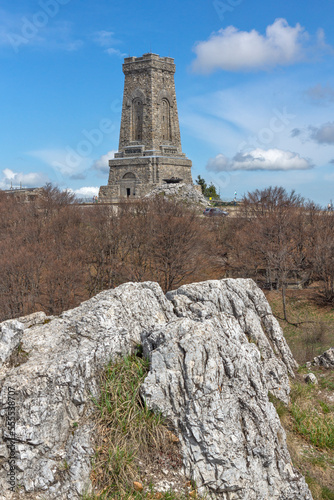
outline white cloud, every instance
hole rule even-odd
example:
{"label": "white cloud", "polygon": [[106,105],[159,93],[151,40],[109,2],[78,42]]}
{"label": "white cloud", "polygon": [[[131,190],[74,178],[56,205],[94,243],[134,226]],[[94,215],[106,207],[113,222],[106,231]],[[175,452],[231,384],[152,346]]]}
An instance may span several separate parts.
{"label": "white cloud", "polygon": [[54,11],[53,15],[49,14],[41,8],[29,14],[24,14],[21,12],[10,13],[0,9],[0,47],[11,47],[16,53],[23,47],[31,46],[51,50],[77,51],[83,44],[82,40],[74,38],[72,32],[72,23],[54,18],[58,12]]}
{"label": "white cloud", "polygon": [[305,146],[305,143],[313,141],[321,145],[334,145],[334,122],[328,122],[319,126],[315,126],[311,125],[306,128],[295,128],[290,132],[290,136],[294,138],[298,137]]}
{"label": "white cloud", "polygon": [[68,147],[64,150],[50,149],[32,151],[25,153],[31,156],[37,158],[65,176],[75,176],[81,173],[81,174],[90,167],[92,160],[89,156],[83,156],[72,148]]}
{"label": "white cloud", "polygon": [[92,168],[101,172],[102,173],[109,173],[109,160],[114,158],[114,153],[118,152],[116,150],[112,150],[110,151],[104,155],[103,155],[97,160],[93,163]]}
{"label": "white cloud", "polygon": [[231,170],[231,161],[226,157],[222,154],[218,154],[215,158],[210,158],[206,166],[206,169],[210,171],[215,172],[226,171]]}
{"label": "white cloud", "polygon": [[12,186],[15,187],[39,187],[44,185],[49,182],[49,178],[45,174],[41,172],[33,172],[29,173],[15,172],[8,168],[7,168],[2,171],[3,176],[0,179],[0,189],[7,189]]}
{"label": "white cloud", "polygon": [[76,173],[70,176],[70,179],[77,180],[81,180],[86,179],[87,175],[85,171],[84,173],[79,172],[77,173]]}
{"label": "white cloud", "polygon": [[14,179],[16,174],[10,169],[7,168],[2,171],[4,178],[4,179],[9,181]]}
{"label": "white cloud", "polygon": [[93,35],[93,39],[96,44],[103,48],[106,53],[110,55],[115,55],[122,58],[128,54],[122,52],[118,49],[112,47],[121,43],[118,39],[114,37],[114,32],[102,30],[94,33]]}
{"label": "white cloud", "polygon": [[82,187],[76,190],[69,189],[68,191],[69,191],[74,194],[79,198],[93,198],[93,197],[98,195],[99,189],[99,187]]}
{"label": "white cloud", "polygon": [[126,53],[122,53],[119,49],[111,48],[109,48],[105,50],[106,53],[110,55],[115,55],[121,58],[126,57],[127,55]]}
{"label": "white cloud", "polygon": [[257,69],[268,69],[280,65],[289,65],[304,59],[306,55],[305,46],[305,41],[309,36],[298,22],[295,27],[290,27],[285,19],[276,19],[274,23],[266,28],[266,34],[262,35],[254,29],[249,32],[239,30],[231,25],[212,34],[209,40],[198,42],[193,49],[197,57],[193,63],[192,68],[194,72],[207,74],[219,69],[230,71],[247,71]]}
{"label": "white cloud", "polygon": [[[300,74],[288,75],[278,72],[265,77],[261,76],[232,83],[220,91],[204,93],[196,96],[190,96],[179,103],[179,113],[184,139],[195,138],[203,146],[199,156],[194,161],[194,168],[200,168],[201,163],[204,167],[209,159],[222,152],[231,161],[238,151],[252,151],[258,148],[266,150],[275,148],[285,151],[298,152],[302,158],[310,158],[317,167],[328,165],[328,159],[334,158],[334,154],[326,144],[320,145],[310,138],[309,123],[318,127],[322,124],[333,121],[333,106],[316,106],[306,101],[301,91]],[[303,178],[307,171],[294,171]],[[309,169],[309,173],[317,170]],[[277,176],[282,175],[277,170]]]}
{"label": "white cloud", "polygon": [[111,47],[109,46],[118,42],[114,37],[114,33],[110,31],[100,30],[102,31],[95,32],[93,35],[93,41],[102,47]]}
{"label": "white cloud", "polygon": [[333,55],[334,51],[332,46],[326,43],[325,38],[325,33],[323,29],[321,28],[319,28],[317,32],[316,49],[324,51]]}
{"label": "white cloud", "polygon": [[334,143],[334,122],[329,122],[324,124],[319,127],[309,127],[311,133],[310,137],[315,141],[320,144],[328,144],[333,145]]}
{"label": "white cloud", "polygon": [[236,154],[232,160],[230,160],[221,154],[218,155],[214,158],[209,159],[206,168],[210,171],[216,172],[229,171],[251,171],[258,170],[277,171],[304,170],[309,169],[313,166],[309,160],[301,157],[296,153],[279,149],[270,149],[266,150],[258,148],[248,152],[240,152]]}

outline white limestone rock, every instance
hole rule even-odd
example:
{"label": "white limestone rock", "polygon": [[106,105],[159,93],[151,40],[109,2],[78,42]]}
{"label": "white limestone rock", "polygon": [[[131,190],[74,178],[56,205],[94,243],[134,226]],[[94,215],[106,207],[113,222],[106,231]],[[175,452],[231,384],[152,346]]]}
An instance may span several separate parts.
{"label": "white limestone rock", "polygon": [[[304,482],[292,468],[285,442],[285,435],[273,406],[268,400],[268,388],[284,400],[288,399],[288,372],[292,374],[295,363],[262,292],[249,280],[222,280],[185,286],[165,297],[156,283],[129,283],[102,293],[56,318],[44,318],[43,314],[1,324],[0,351],[3,363],[0,367],[1,434],[0,447],[0,500],[23,498],[59,500],[77,500],[91,487],[89,478],[93,453],[92,398],[98,396],[100,370],[111,360],[131,353],[135,345],[143,341],[145,352],[151,357],[151,369],[143,387],[143,394],[151,407],[163,412],[172,423],[180,439],[186,469],[202,489],[211,493],[212,498],[262,500],[271,498],[279,500],[312,499]],[[17,484],[22,488],[18,497],[8,491],[8,457],[10,436],[6,421],[9,388],[15,391],[16,423]],[[14,364],[10,361],[18,346],[25,354]]]}
{"label": "white limestone rock", "polygon": [[54,317],[48,316],[44,313],[45,312],[39,311],[23,317],[18,318],[18,322],[19,320],[24,326],[24,328],[29,328],[38,324],[43,324],[47,322],[53,318]]}
{"label": "white limestone rock", "polygon": [[159,330],[142,334],[144,353],[150,357],[150,372],[143,384],[141,392],[148,406],[154,410],[161,412],[172,425],[180,440],[186,474],[195,480],[200,494],[208,494],[209,498],[225,500],[296,500],[308,500],[312,498],[304,479],[292,466],[286,443],[285,433],[273,405],[269,402],[266,377],[259,350],[254,343],[249,343],[237,318],[224,312],[202,321],[185,317],[169,323]]}
{"label": "white limestone rock", "polygon": [[313,373],[309,373],[304,376],[304,381],[309,384],[312,384],[317,385],[318,383],[317,377]]}
{"label": "white limestone rock", "polygon": [[7,320],[0,324],[0,367],[13,354],[15,350],[19,348],[23,333],[24,330],[38,324],[43,324],[52,317],[45,316],[47,315],[43,312],[37,312],[26,316],[11,320]]}
{"label": "white limestone rock", "polygon": [[[141,330],[150,330],[169,321],[173,316],[171,305],[158,285],[154,283],[133,284],[129,283],[112,290],[103,292],[46,324],[33,326],[24,330],[22,323],[13,321],[1,324],[0,352],[9,354],[19,341],[26,355],[22,365],[14,367],[5,362],[0,370],[1,388],[0,399],[1,403],[0,420],[2,432],[0,447],[8,445],[10,436],[6,424],[8,388],[15,390],[16,422],[17,484],[21,484],[22,492],[42,495],[34,497],[62,500],[76,499],[90,488],[91,457],[94,453],[91,440],[93,431],[89,416],[92,406],[92,396],[98,396],[98,373],[110,360],[131,353],[135,344],[140,343]],[[11,498],[8,481],[8,460],[0,460],[0,492],[5,492],[3,498]],[[78,427],[73,426],[74,421],[78,423]]]}
{"label": "white limestone rock", "polygon": [[193,184],[180,183],[174,184],[165,184],[158,186],[145,196],[145,198],[150,198],[163,195],[168,198],[172,198],[181,201],[187,202],[192,205],[198,205],[204,208],[208,205],[208,202],[202,193]]}
{"label": "white limestone rock", "polygon": [[331,369],[329,368],[334,368],[334,348],[332,347],[326,351],[322,354],[314,358],[314,360],[310,363],[307,364],[309,365],[320,366],[326,368]]}
{"label": "white limestone rock", "polygon": [[18,347],[22,338],[24,329],[24,325],[20,321],[16,320],[8,320],[0,324],[0,367],[11,355]]}
{"label": "white limestone rock", "polygon": [[294,371],[298,366],[291,353],[278,322],[273,315],[270,306],[263,293],[251,279],[224,279],[222,280],[215,280],[181,286],[178,290],[167,293],[168,299],[172,301],[175,313],[178,317],[187,317],[199,321],[204,321],[214,317],[219,318],[224,313],[236,318],[243,332],[245,341],[254,343],[258,348],[261,355],[260,362],[262,366],[267,388],[271,393],[284,402],[288,404],[290,389],[288,374],[294,378]]}

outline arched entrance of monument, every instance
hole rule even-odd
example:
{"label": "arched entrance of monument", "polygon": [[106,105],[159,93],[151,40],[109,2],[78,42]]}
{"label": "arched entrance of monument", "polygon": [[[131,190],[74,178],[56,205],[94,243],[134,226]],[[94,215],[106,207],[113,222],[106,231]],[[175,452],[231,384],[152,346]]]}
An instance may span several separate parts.
{"label": "arched entrance of monument", "polygon": [[121,195],[122,197],[126,197],[128,198],[136,196],[136,175],[131,172],[127,172],[123,177],[121,181],[120,187]]}

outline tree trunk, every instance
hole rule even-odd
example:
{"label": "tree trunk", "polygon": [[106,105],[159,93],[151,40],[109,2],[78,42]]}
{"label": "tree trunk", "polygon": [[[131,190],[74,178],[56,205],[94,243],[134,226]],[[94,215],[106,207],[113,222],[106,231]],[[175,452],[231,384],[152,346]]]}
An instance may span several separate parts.
{"label": "tree trunk", "polygon": [[286,286],[284,282],[282,284],[282,296],[283,310],[283,314],[284,320],[288,322],[287,316],[286,303]]}

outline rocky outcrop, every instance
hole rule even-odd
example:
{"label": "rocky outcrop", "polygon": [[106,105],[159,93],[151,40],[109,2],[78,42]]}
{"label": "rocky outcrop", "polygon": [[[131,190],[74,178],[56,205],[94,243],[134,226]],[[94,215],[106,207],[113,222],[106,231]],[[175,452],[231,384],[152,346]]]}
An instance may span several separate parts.
{"label": "rocky outcrop", "polygon": [[0,367],[5,361],[9,359],[14,350],[19,346],[21,339],[23,335],[24,325],[17,320],[9,320],[0,324]]}
{"label": "rocky outcrop", "polygon": [[334,348],[330,348],[322,354],[314,358],[312,362],[305,363],[308,367],[315,366],[320,366],[326,368],[334,368]]}
{"label": "rocky outcrop", "polygon": [[174,184],[164,184],[153,189],[150,193],[145,196],[145,198],[151,198],[157,196],[163,196],[187,203],[191,205],[206,207],[208,203],[206,199],[201,192],[201,191],[191,184],[179,183]]}
{"label": "rocky outcrop", "polygon": [[15,441],[16,455],[16,479],[21,489],[20,498],[77,499],[90,488],[89,475],[93,453],[92,398],[98,396],[99,373],[108,360],[131,353],[135,345],[142,342],[145,354],[151,359],[151,369],[141,391],[148,405],[164,413],[180,439],[185,469],[201,490],[218,499],[312,499],[305,482],[293,469],[286,445],[284,432],[273,405],[268,401],[268,390],[287,402],[289,392],[288,373],[292,375],[295,364],[281,331],[274,319],[264,296],[251,280],[222,280],[184,286],[165,297],[157,283],[130,283],[100,294],[56,318],[37,317],[6,322],[1,325],[0,359],[2,440],[0,447],[0,499],[17,498],[8,490],[9,452],[13,443],[7,421],[9,398],[15,401],[16,413]]}
{"label": "rocky outcrop", "polygon": [[[0,397],[2,405],[1,416],[2,441],[0,445],[1,462],[0,481],[0,492],[7,492],[2,498],[11,498],[8,480],[8,459],[10,435],[6,420],[8,395],[14,392],[16,415],[16,481],[25,493],[36,493],[35,499],[44,498],[53,499],[76,499],[89,488],[91,461],[94,451],[92,447],[92,425],[89,420],[93,397],[98,395],[98,375],[105,364],[116,356],[129,354],[140,341],[140,332],[152,329],[169,321],[173,316],[171,305],[164,296],[159,286],[153,283],[140,284],[125,284],[114,290],[104,292],[45,324],[38,324],[24,329],[23,323],[11,320],[2,325],[2,337],[6,339],[8,362],[3,365],[0,371],[2,389]],[[9,361],[18,345],[25,354],[20,363],[13,364]]]}
{"label": "rocky outcrop", "polygon": [[279,327],[262,292],[258,289],[252,280],[232,280],[228,279],[183,286],[176,291],[168,293],[167,297],[172,301],[178,320],[150,333],[143,332],[142,337],[145,354],[150,357],[150,371],[142,388],[142,394],[150,408],[162,413],[172,423],[180,438],[186,473],[195,479],[201,493],[209,492],[211,498],[252,500],[267,499],[310,499],[311,496],[303,478],[293,469],[286,445],[284,431],[274,408],[268,399],[268,389],[284,401],[288,401],[289,388],[288,373],[292,374],[296,364]]}
{"label": "rocky outcrop", "polygon": [[288,402],[290,389],[288,375],[294,377],[294,371],[297,365],[286,342],[279,324],[273,315],[270,307],[263,293],[251,279],[225,279],[223,280],[214,280],[203,283],[182,286],[178,290],[168,293],[167,297],[172,301],[176,315],[180,317],[186,317],[202,322],[214,317],[219,317],[223,313],[236,318],[245,336],[245,340],[256,345],[261,355],[260,364],[262,365],[267,389],[284,402]]}
{"label": "rocky outcrop", "polygon": [[211,498],[228,500],[291,499],[307,499],[311,498],[303,478],[293,470],[286,446],[284,433],[273,405],[269,402],[266,382],[261,366],[261,355],[255,344],[248,342],[237,320],[229,315],[223,315],[200,322],[185,317],[143,337],[144,353],[150,357],[151,367],[142,389],[142,393],[149,407],[162,413],[176,429],[181,442],[186,474],[196,481],[200,495],[209,492]]}

